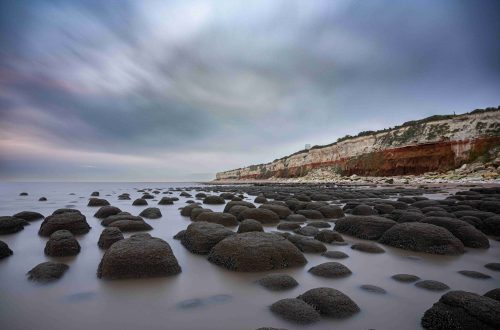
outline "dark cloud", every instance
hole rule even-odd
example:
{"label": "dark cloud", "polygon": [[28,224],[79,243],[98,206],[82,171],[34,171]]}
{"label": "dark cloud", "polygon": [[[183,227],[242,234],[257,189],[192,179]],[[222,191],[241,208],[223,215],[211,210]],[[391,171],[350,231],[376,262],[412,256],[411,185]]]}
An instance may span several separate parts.
{"label": "dark cloud", "polygon": [[[274,159],[301,148],[304,143],[322,144],[361,130],[382,128],[437,113],[461,112],[499,104],[500,72],[500,4],[494,0],[475,2],[463,0],[399,2],[383,0],[363,1],[256,1],[249,3],[230,1],[97,1],[3,1],[0,6],[0,83],[0,164],[4,178],[59,177],[135,179],[146,178],[130,168],[146,169],[148,180],[163,179],[163,173],[169,173],[168,179],[199,179],[215,171]],[[33,148],[51,153],[52,158],[30,152]]]}

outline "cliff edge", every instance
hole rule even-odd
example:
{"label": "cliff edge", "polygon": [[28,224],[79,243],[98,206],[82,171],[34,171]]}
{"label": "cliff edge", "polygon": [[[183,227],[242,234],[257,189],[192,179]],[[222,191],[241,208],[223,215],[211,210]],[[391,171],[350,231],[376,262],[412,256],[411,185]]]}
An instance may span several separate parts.
{"label": "cliff edge", "polygon": [[216,181],[248,180],[262,180],[272,178],[295,178],[305,176],[313,169],[328,168],[341,175],[384,176],[407,175],[415,175],[433,171],[442,172],[457,168],[465,164],[479,160],[485,162],[491,160],[491,150],[500,148],[500,107],[476,110],[460,115],[433,116],[420,120],[408,122],[390,129],[362,132],[355,137],[349,136],[339,139],[334,143],[323,146],[315,146],[308,150],[303,150],[266,164],[252,165],[247,167],[216,173]]}

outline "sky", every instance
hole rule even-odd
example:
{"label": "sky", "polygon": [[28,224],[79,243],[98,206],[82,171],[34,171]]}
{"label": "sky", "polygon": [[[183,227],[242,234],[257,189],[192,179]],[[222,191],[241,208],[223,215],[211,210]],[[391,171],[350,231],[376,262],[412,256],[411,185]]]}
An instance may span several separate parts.
{"label": "sky", "polygon": [[203,1],[104,1],[100,0],[60,1],[1,0],[0,5],[0,181],[196,181],[213,179],[216,172],[271,161],[304,148],[305,144],[318,145],[330,143],[347,134],[356,135],[359,131],[380,129],[436,114],[464,113],[475,109],[500,105],[500,1],[494,0],[405,0],[245,1],[225,0]]}

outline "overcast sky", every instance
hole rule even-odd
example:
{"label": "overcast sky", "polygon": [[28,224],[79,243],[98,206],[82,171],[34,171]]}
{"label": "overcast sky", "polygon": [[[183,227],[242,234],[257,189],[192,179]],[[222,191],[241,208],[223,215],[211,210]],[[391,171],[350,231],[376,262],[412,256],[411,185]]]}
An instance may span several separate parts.
{"label": "overcast sky", "polygon": [[500,105],[500,0],[342,1],[329,0],[237,1],[233,0],[195,1],[30,1],[0,1],[0,180],[173,181],[206,180],[214,178],[215,172],[273,160],[303,148],[305,144],[327,144],[344,135],[383,128],[435,114],[463,113],[478,108]]}

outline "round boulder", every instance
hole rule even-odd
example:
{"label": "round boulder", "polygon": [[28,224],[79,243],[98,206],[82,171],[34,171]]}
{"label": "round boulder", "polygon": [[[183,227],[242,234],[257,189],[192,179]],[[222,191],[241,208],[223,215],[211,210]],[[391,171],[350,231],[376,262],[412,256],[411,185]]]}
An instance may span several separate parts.
{"label": "round boulder", "polygon": [[87,206],[91,207],[104,206],[110,205],[110,204],[107,200],[98,198],[90,198],[88,202]]}
{"label": "round boulder", "polygon": [[13,254],[13,252],[6,243],[0,240],[0,259],[6,258],[7,257]]}
{"label": "round boulder", "polygon": [[13,217],[17,218],[22,219],[29,222],[42,219],[45,217],[43,215],[37,212],[27,211],[23,211],[13,215]]}
{"label": "round boulder", "polygon": [[80,246],[78,242],[70,231],[66,230],[58,230],[50,235],[50,238],[47,242],[44,251],[46,255],[53,257],[57,257],[72,256],[77,255],[80,251]]}
{"label": "round boulder", "polygon": [[1,216],[0,219],[0,235],[6,234],[10,234],[18,232],[22,230],[23,230],[25,225],[28,224],[27,221],[19,218],[7,216]]}
{"label": "round boulder", "polygon": [[264,231],[261,223],[255,220],[251,219],[246,219],[241,222],[238,228],[237,234],[238,233],[253,232],[262,232]]}
{"label": "round boulder", "polygon": [[180,273],[181,269],[168,243],[160,238],[151,237],[149,234],[136,234],[127,239],[120,240],[112,245],[105,253],[98,267],[97,274],[98,278],[111,279],[157,277],[168,276]]}
{"label": "round boulder", "polygon": [[71,211],[51,215],[44,219],[40,227],[39,231],[39,235],[44,236],[49,236],[53,233],[58,230],[69,230],[72,234],[77,235],[88,233],[91,227],[87,224],[86,217],[76,210]]}
{"label": "round boulder", "polygon": [[271,305],[270,309],[274,313],[287,320],[302,324],[307,324],[319,321],[320,319],[320,315],[313,307],[302,300],[299,299],[287,298],[278,301]]}
{"label": "round boulder", "polygon": [[432,291],[444,291],[449,289],[449,286],[441,282],[432,280],[423,280],[416,283],[415,282],[415,286],[421,288]]}
{"label": "round boulder", "polygon": [[236,234],[232,231],[219,224],[204,222],[196,222],[189,225],[181,239],[182,245],[187,248],[190,252],[198,254],[208,254],[213,247],[222,240],[229,236]]}
{"label": "round boulder", "polygon": [[314,275],[328,278],[332,278],[345,277],[351,275],[352,273],[350,269],[340,263],[336,262],[327,262],[313,267],[308,270]]}
{"label": "round boulder", "polygon": [[299,284],[294,278],[287,274],[269,274],[258,280],[257,283],[266,288],[270,290],[278,291],[290,289],[295,287]]}
{"label": "round boulder", "polygon": [[309,290],[297,297],[299,299],[314,307],[321,314],[333,318],[344,318],[349,317],[359,312],[361,310],[354,301],[346,295],[340,291],[332,288],[322,287]]}
{"label": "round boulder", "polygon": [[94,217],[99,218],[105,218],[109,216],[115,215],[121,212],[121,210],[117,207],[107,205],[109,206],[104,206],[99,209],[94,215]]}
{"label": "round boulder", "polygon": [[357,237],[362,239],[375,240],[379,239],[385,232],[396,224],[396,222],[382,217],[376,216],[349,216],[337,220],[334,227],[336,231],[345,234]]}
{"label": "round boulder", "polygon": [[438,302],[425,312],[422,318],[421,323],[424,328],[433,330],[444,329],[500,329],[500,302],[491,298],[464,291],[450,291],[442,296]]}
{"label": "round boulder", "polygon": [[204,221],[206,222],[220,224],[224,226],[229,227],[237,226],[239,223],[234,215],[228,213],[218,212],[202,212],[196,217],[194,221]]}
{"label": "round boulder", "polygon": [[40,282],[51,282],[61,278],[64,274],[69,268],[69,266],[63,263],[55,262],[44,262],[39,264],[32,269],[27,273],[28,279],[33,281]]}
{"label": "round boulder", "polygon": [[163,216],[159,208],[155,207],[150,207],[145,209],[139,214],[139,216],[150,219],[157,219]]}
{"label": "round boulder", "polygon": [[389,245],[395,247],[418,252],[424,252],[433,254],[450,255],[456,255],[464,253],[464,246],[462,242],[447,230],[444,228],[430,224],[414,222],[398,224],[387,230],[379,240],[380,243]]}
{"label": "round boulder", "polygon": [[98,242],[98,246],[102,249],[107,249],[114,243],[123,239],[124,239],[124,237],[122,233],[119,228],[113,227],[108,227],[103,230],[99,238]]}
{"label": "round boulder", "polygon": [[205,197],[203,201],[204,204],[209,204],[213,205],[218,204],[225,204],[225,200],[223,197],[212,195]]}
{"label": "round boulder", "polygon": [[208,260],[215,264],[234,271],[249,272],[266,271],[304,265],[307,261],[301,252],[289,241],[283,237],[270,233],[254,232],[250,232],[227,237],[215,245],[209,253]]}
{"label": "round boulder", "polygon": [[272,211],[266,209],[256,208],[248,208],[239,213],[238,218],[239,221],[242,221],[246,219],[253,219],[262,223],[263,224],[275,224],[279,223],[280,219],[278,215]]}

